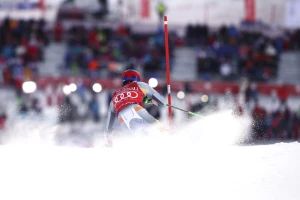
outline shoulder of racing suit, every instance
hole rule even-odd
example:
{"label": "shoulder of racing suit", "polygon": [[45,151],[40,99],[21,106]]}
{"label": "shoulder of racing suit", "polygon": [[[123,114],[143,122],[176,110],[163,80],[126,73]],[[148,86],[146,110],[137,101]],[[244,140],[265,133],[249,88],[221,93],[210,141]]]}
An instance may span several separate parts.
{"label": "shoulder of racing suit", "polygon": [[137,82],[138,85],[142,92],[148,97],[154,100],[160,104],[161,105],[165,105],[166,103],[165,98],[161,95],[154,89],[149,85],[147,83],[141,82]]}

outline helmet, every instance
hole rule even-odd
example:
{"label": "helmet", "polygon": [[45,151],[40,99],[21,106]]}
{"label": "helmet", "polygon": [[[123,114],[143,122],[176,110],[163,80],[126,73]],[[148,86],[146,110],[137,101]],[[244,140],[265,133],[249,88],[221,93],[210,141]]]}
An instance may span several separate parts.
{"label": "helmet", "polygon": [[130,70],[125,70],[127,71],[123,72],[122,77],[122,81],[123,83],[129,81],[141,81],[141,77],[139,73],[135,70],[129,69]]}

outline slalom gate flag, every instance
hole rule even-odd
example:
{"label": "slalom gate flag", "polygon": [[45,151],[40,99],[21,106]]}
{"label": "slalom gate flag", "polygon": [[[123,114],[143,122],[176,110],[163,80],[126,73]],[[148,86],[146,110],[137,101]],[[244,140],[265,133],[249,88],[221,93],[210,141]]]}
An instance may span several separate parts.
{"label": "slalom gate flag", "polygon": [[141,18],[149,18],[150,16],[150,0],[139,0],[141,1],[140,3],[141,7],[140,11],[141,9]]}
{"label": "slalom gate flag", "polygon": [[40,0],[38,3],[38,7],[43,11],[45,11],[46,7],[45,6],[45,0]]}
{"label": "slalom gate flag", "polygon": [[245,4],[245,16],[247,21],[252,21],[252,22],[256,20],[255,11],[255,0],[244,0]]}

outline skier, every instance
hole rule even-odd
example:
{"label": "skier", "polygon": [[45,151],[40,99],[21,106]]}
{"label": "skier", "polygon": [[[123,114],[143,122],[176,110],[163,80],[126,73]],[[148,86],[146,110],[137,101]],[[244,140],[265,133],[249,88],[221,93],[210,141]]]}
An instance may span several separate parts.
{"label": "skier", "polygon": [[125,71],[122,75],[122,88],[118,89],[113,93],[109,108],[105,131],[106,141],[106,145],[111,146],[112,142],[112,136],[113,126],[116,118],[122,131],[127,131],[131,132],[140,129],[145,128],[145,126],[154,124],[159,122],[151,115],[147,111],[143,106],[143,102],[145,103],[157,105],[165,105],[166,103],[164,97],[146,83],[141,82],[141,77],[139,73],[135,70],[130,69]]}

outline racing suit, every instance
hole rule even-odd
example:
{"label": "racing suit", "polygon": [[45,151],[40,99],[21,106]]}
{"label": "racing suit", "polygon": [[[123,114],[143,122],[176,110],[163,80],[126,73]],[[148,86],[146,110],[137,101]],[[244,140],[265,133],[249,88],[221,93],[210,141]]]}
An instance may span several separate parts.
{"label": "racing suit", "polygon": [[143,102],[145,99],[151,99],[152,102],[155,102],[160,105],[165,105],[166,103],[164,97],[146,83],[142,82],[132,82],[115,91],[112,97],[109,108],[108,112],[108,116],[105,129],[105,134],[109,137],[113,130],[113,125],[117,119],[118,123],[123,131],[133,131],[151,124],[159,122],[151,115],[147,111],[143,106]]}

